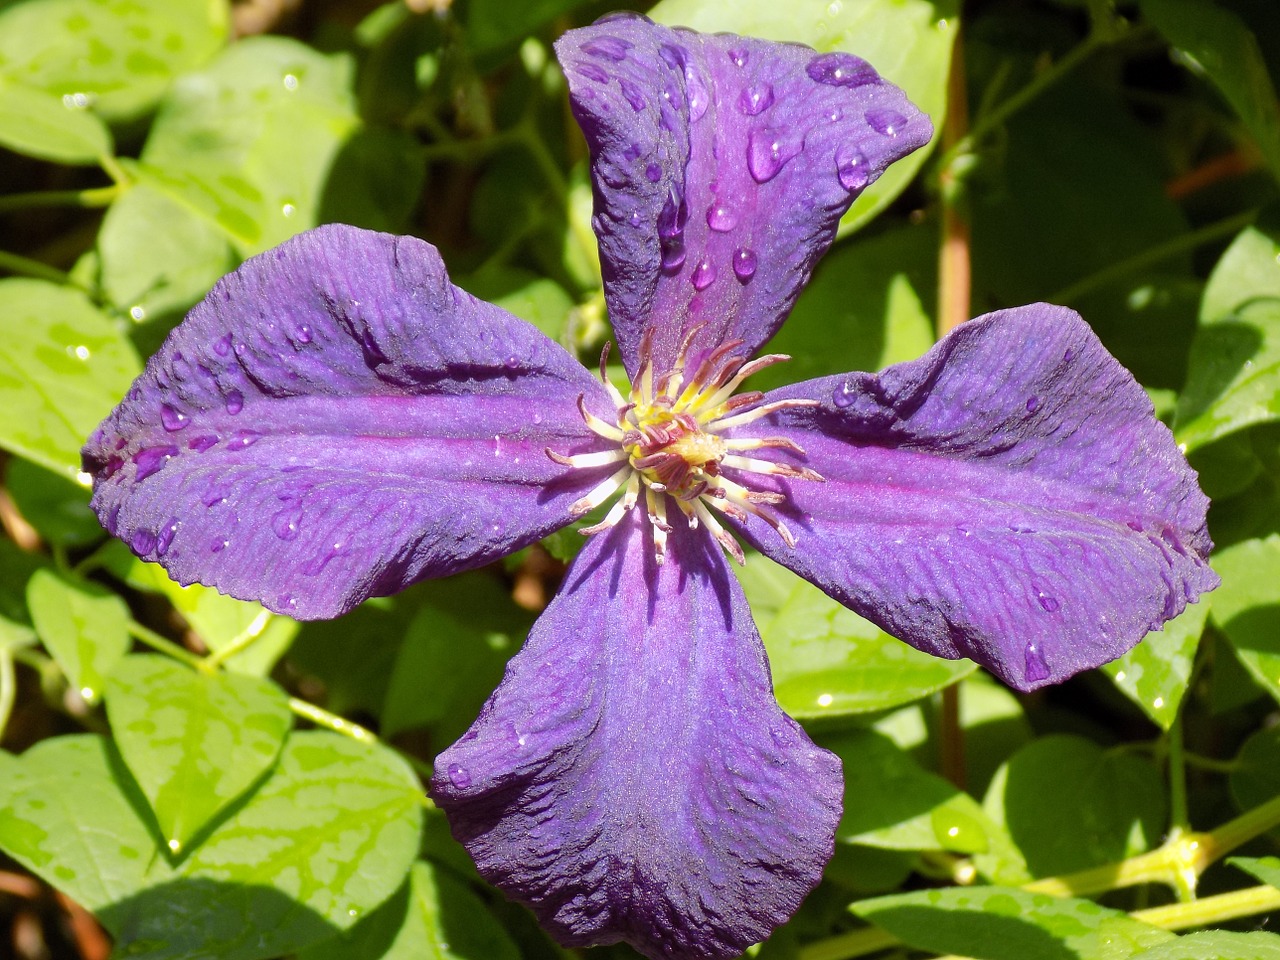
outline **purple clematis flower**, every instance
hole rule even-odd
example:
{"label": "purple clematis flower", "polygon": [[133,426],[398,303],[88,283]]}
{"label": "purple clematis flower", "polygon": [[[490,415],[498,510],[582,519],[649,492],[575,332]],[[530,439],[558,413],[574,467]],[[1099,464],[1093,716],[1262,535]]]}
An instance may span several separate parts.
{"label": "purple clematis flower", "polygon": [[929,120],[861,59],[796,46],[668,29],[631,15],[570,32],[556,45],[590,151],[606,298],[632,389],[623,396],[530,326],[450,285],[437,252],[423,241],[331,225],[297,237],[226,276],[173,334],[84,450],[104,525],[183,583],[197,581],[302,618],[331,617],[418,580],[482,566],[611,503],[474,727],[438,758],[430,790],[485,877],[522,902],[566,945],[629,942],[651,957],[714,958],[736,955],[790,916],[820,877],[841,811],[841,766],[777,708],[760,639],[726,558],[749,544],[912,645],[942,657],[971,656],[1017,689],[1030,690],[1115,658],[1218,582],[1206,565],[1205,497],[1143,392],[1072,311],[1044,304],[999,312],[963,325],[920,359],[880,373],[821,378],[767,394],[734,391],[777,356],[752,357],[780,325],[852,200],[891,163],[929,140]]}

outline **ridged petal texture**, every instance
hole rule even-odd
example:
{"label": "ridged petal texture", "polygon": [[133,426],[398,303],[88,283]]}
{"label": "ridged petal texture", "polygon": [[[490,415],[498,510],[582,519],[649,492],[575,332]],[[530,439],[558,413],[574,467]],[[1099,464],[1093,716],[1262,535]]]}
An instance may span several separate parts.
{"label": "ridged petal texture", "polygon": [[883,80],[869,64],[847,53],[819,54],[806,46],[665,28],[636,15],[622,15],[564,35],[555,46],[569,82],[572,104],[591,151],[597,233],[609,312],[628,371],[636,373],[640,340],[649,330],[655,370],[669,370],[685,335],[692,329],[691,355],[739,338],[752,353],[779,328],[851,202],[893,162],[929,141],[932,125],[896,86]]}
{"label": "ridged petal texture", "polygon": [[870,374],[823,378],[781,389],[765,398],[804,397],[820,401],[817,407],[781,411],[750,432],[789,438],[807,451],[794,459],[819,472],[827,482],[780,481],[790,500],[782,514],[799,541],[791,550],[766,526],[753,520],[741,532],[764,552],[910,645],[944,658],[971,657],[1020,690],[1036,689],[1116,658],[1219,582],[1205,561],[1211,546],[1204,521],[1208,504],[1189,465],[1138,383],[1109,354],[1078,315],[1065,308],[1041,304],[993,313],[960,326],[920,359]]}
{"label": "ridged petal texture", "polygon": [[546,446],[567,453],[599,447],[576,408],[579,395],[604,414],[612,408],[600,385],[575,359],[532,326],[451,286],[436,250],[423,241],[334,225],[313,230],[251,260],[226,277],[169,337],[124,400],[88,441],[83,457],[96,482],[92,504],[106,526],[144,559],[159,561],[180,583],[200,582],[302,619],[336,616],[370,596],[391,593],[422,577],[447,574],[490,562],[563,526],[584,482],[547,459]]}
{"label": "ridged petal texture", "polygon": [[472,729],[437,759],[431,792],[484,877],[529,906],[564,945],[588,945],[626,941],[654,959],[735,957],[790,916],[822,875],[841,810],[842,781],[839,760],[814,745],[774,701],[765,654],[740,588],[711,537],[676,524],[668,562],[656,567],[648,529],[633,511],[615,529],[590,540]]}

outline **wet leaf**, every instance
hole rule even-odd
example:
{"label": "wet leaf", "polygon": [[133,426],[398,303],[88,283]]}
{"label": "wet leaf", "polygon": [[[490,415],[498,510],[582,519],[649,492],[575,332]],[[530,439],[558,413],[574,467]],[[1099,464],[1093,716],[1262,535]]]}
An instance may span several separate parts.
{"label": "wet leaf", "polygon": [[72,685],[86,702],[94,703],[101,695],[108,677],[127,651],[131,643],[128,632],[129,610],[121,598],[98,585],[65,577],[48,570],[36,570],[27,585],[27,601],[36,631]]}
{"label": "wet leaf", "polygon": [[1164,730],[1168,730],[1176,718],[1190,679],[1197,649],[1208,617],[1209,602],[1202,602],[1188,606],[1181,615],[1165,624],[1163,630],[1149,632],[1141,643],[1120,658],[1102,667],[1119,689],[1135,703]]}

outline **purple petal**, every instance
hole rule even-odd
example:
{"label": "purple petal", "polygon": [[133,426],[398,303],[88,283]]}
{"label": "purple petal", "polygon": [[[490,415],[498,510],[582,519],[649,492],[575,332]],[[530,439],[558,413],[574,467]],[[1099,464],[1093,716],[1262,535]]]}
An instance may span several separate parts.
{"label": "purple petal", "polygon": [[816,262],[832,241],[838,220],[858,194],[893,162],[926,143],[933,132],[928,118],[862,60],[845,53],[818,54],[806,46],[670,29],[633,15],[567,33],[555,45],[569,81],[573,107],[591,148],[597,232],[609,310],[628,371],[636,373],[641,338],[651,326],[653,359],[659,372],[670,368],[686,333],[693,329],[692,354],[740,338],[751,353],[780,326]]}
{"label": "purple petal", "polygon": [[333,225],[308,232],[248,262],[223,280],[172,334],[121,403],[90,439],[83,454],[95,481],[93,506],[106,527],[146,559],[160,561],[180,583],[200,582],[301,618],[334,617],[370,596],[393,592],[418,579],[478,566],[543,536],[569,520],[567,506],[599,477],[580,470],[566,482],[544,448],[570,453],[599,447],[575,407],[580,394],[603,413],[612,409],[601,387],[568,353],[522,321],[453,287],[434,248],[421,241]]}
{"label": "purple petal", "polygon": [[780,390],[766,398],[806,397],[821,401],[817,407],[786,410],[736,433],[786,437],[806,449],[801,461],[827,480],[777,482],[790,501],[781,512],[798,541],[793,551],[758,520],[747,524],[746,536],[763,551],[910,645],[944,658],[971,657],[1020,690],[1035,689],[1116,658],[1219,582],[1204,561],[1211,547],[1205,524],[1207,503],[1188,464],[1137,382],[1109,354],[1078,315],[1064,308],[1041,304],[995,313],[964,324],[917,361],[893,366],[881,374],[823,378]]}
{"label": "purple petal", "polygon": [[640,528],[636,509],[611,531],[593,538],[574,562],[564,588],[538,622],[472,729],[437,759],[431,792],[485,877],[531,908],[563,944],[577,946],[627,941],[649,957],[714,958],[736,956],[790,916],[823,873],[840,815],[842,782],[838,759],[813,745],[798,725],[780,711],[773,697],[765,655],[740,588],[711,538],[676,524],[666,565],[655,566],[647,521]]}

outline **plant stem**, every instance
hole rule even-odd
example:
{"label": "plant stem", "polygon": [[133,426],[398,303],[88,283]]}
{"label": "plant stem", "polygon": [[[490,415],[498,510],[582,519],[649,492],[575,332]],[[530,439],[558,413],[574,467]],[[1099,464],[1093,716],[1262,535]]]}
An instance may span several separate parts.
{"label": "plant stem", "polygon": [[202,669],[207,672],[214,672],[232,657],[251,646],[264,633],[274,616],[270,611],[264,609],[241,633],[220,650],[213,651],[202,660]]}
{"label": "plant stem", "polygon": [[71,191],[42,191],[18,193],[0,196],[0,212],[15,210],[24,210],[36,207],[64,206],[86,208],[101,208],[109,205],[121,195],[122,189],[118,183],[110,186]]}
{"label": "plant stem", "polygon": [[1180,712],[1169,730],[1167,755],[1170,798],[1170,835],[1175,831],[1185,831],[1189,829],[1187,802],[1186,770],[1182,721]]}
{"label": "plant stem", "polygon": [[971,284],[971,232],[962,169],[953,149],[967,138],[968,115],[963,33],[962,29],[955,38],[948,80],[947,110],[942,131],[944,162],[939,174],[941,214],[941,241],[938,266],[939,271],[936,331],[939,338],[970,318]]}
{"label": "plant stem", "polygon": [[851,960],[899,944],[899,940],[888,932],[876,927],[867,927],[811,943],[800,948],[797,955],[798,960]]}
{"label": "plant stem", "polygon": [[73,285],[70,276],[66,273],[39,261],[4,251],[0,251],[0,271],[6,271],[10,273],[28,276],[49,281],[62,286]]}
{"label": "plant stem", "polygon": [[349,737],[363,743],[376,743],[378,738],[368,729],[315,705],[295,697],[289,697],[289,707],[293,713],[317,725]]}
{"label": "plant stem", "polygon": [[1273,910],[1280,909],[1280,890],[1268,885],[1264,885],[1204,898],[1188,903],[1177,903],[1132,912],[1131,916],[1140,921],[1169,930],[1180,930],[1209,925]]}
{"label": "plant stem", "polygon": [[16,689],[16,680],[12,648],[7,645],[0,645],[0,740],[2,740],[15,701]]}
{"label": "plant stem", "polygon": [[1252,223],[1258,214],[1255,209],[1216,222],[1174,238],[1114,264],[1053,293],[1046,299],[1055,303],[1070,304],[1086,294],[1139,270],[1221,238],[1233,235]]}
{"label": "plant stem", "polygon": [[204,659],[200,657],[138,622],[130,620],[128,624],[128,631],[136,639],[155,650],[180,661],[187,665],[203,672],[206,670]]}

